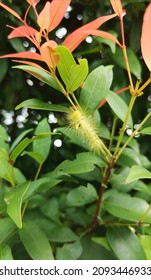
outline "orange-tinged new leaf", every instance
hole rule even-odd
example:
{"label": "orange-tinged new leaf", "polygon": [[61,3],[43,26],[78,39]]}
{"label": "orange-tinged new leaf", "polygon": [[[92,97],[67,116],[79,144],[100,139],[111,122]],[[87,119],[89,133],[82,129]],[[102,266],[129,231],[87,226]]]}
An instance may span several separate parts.
{"label": "orange-tinged new leaf", "polygon": [[1,6],[10,13],[21,21],[22,21],[21,16],[20,18],[19,14],[16,13],[18,12],[16,12],[12,9],[6,5],[0,2],[0,6]]}
{"label": "orange-tinged new leaf", "polygon": [[36,63],[30,61],[20,60],[14,60],[14,59],[11,61],[24,64],[31,66],[33,66],[39,69],[46,71],[45,69]]}
{"label": "orange-tinged new leaf", "polygon": [[117,15],[115,14],[111,14],[113,15],[109,15],[100,17],[93,21],[77,29],[69,35],[66,38],[63,43],[63,45],[70,49],[71,52],[75,50],[82,41],[86,38],[88,34],[86,34],[82,31],[93,30],[95,30],[99,28],[102,24],[111,19],[115,17]]}
{"label": "orange-tinged new leaf", "polygon": [[37,20],[38,26],[39,24],[40,29],[45,30],[49,31],[48,30],[50,25],[51,17],[51,13],[50,9],[51,5],[50,2],[47,1],[44,7],[38,16]]}
{"label": "orange-tinged new leaf", "polygon": [[110,0],[110,2],[114,11],[117,15],[118,16],[120,17],[123,16],[123,9],[122,5],[121,0]]}
{"label": "orange-tinged new leaf", "polygon": [[40,48],[41,58],[42,56],[43,62],[44,60],[46,64],[47,64],[49,68],[55,69],[59,58],[53,54],[54,50],[57,46],[57,43],[55,41],[51,40],[47,42],[43,44]]}
{"label": "orange-tinged new leaf", "polygon": [[88,35],[89,34],[102,37],[103,38],[109,39],[116,43],[117,44],[121,47],[122,47],[122,46],[115,36],[110,33],[104,31],[98,30],[89,30],[85,31],[82,31],[82,33],[84,33]]}
{"label": "orange-tinged new leaf", "polygon": [[0,56],[0,58],[24,58],[36,60],[43,61],[43,60],[40,54],[38,54],[33,52],[27,51],[29,52],[22,52],[10,54],[8,54]]}
{"label": "orange-tinged new leaf", "polygon": [[26,0],[31,6],[35,7],[40,1],[41,0]]}
{"label": "orange-tinged new leaf", "polygon": [[149,70],[151,71],[151,32],[150,34],[151,28],[151,3],[150,3],[147,8],[144,15],[142,27],[141,42],[141,50],[143,58]]}
{"label": "orange-tinged new leaf", "polygon": [[10,39],[18,37],[30,37],[34,36],[37,32],[37,30],[29,26],[21,26],[14,28],[14,30],[9,34],[8,38]]}
{"label": "orange-tinged new leaf", "polygon": [[51,18],[49,26],[48,31],[49,32],[57,27],[61,21],[64,16],[65,13],[71,1],[72,0],[53,0],[50,5],[50,8]]}

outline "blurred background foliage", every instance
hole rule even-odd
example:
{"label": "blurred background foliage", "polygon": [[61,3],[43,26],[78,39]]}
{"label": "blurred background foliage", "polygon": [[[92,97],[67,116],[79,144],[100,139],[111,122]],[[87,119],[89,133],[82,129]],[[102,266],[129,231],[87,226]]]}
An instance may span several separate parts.
{"label": "blurred background foliage", "polygon": [[[64,123],[64,116],[53,112],[35,111],[23,109],[18,111],[14,110],[15,106],[21,102],[29,98],[38,98],[45,102],[65,104],[66,100],[64,100],[63,96],[48,86],[43,84],[28,74],[16,69],[12,69],[12,66],[16,64],[9,59],[0,60],[0,123],[6,127],[10,137],[9,141],[12,141],[23,131],[30,128],[35,129],[38,123],[43,117],[47,117],[53,130]],[[78,47],[74,53],[75,57],[84,57],[88,59],[89,63],[90,71],[100,65],[106,65],[110,64],[114,65],[114,78],[112,86],[112,90],[118,90],[128,86],[127,74],[123,66],[122,59],[120,55],[119,50],[113,43],[98,37],[88,36],[84,42]],[[130,51],[134,74],[133,78],[135,82],[137,77],[144,81],[148,78],[149,74],[147,69],[142,59],[140,48],[140,44],[141,28],[143,16],[146,7],[150,1],[134,0],[123,0],[122,2],[128,14],[124,18],[126,44]],[[64,18],[59,27],[51,33],[51,39],[55,40],[60,44],[64,40],[65,36],[82,25],[95,19],[100,16],[108,14],[112,12],[109,0],[72,0],[71,5],[67,11]],[[18,26],[18,20],[1,8],[0,11],[0,55],[21,51],[28,50],[33,47],[24,39],[19,39],[7,40],[10,30],[6,25]],[[78,148],[79,152],[83,149],[74,146],[66,141],[63,136],[53,136],[53,142],[52,151],[44,166],[45,172],[52,170],[58,163],[67,158],[72,159],[75,155]],[[133,115],[136,124],[140,122],[146,114],[151,108],[151,86],[146,88],[144,95],[138,100],[134,110]],[[8,0],[4,0],[3,3],[9,5],[21,15],[23,15],[27,7],[26,1]],[[101,29],[112,32],[120,38],[120,32],[118,19],[116,18],[104,24]],[[111,128],[113,119],[107,104],[100,110],[101,120]],[[150,137],[142,136],[137,140],[140,142],[142,153],[148,155],[151,159],[150,142]],[[34,170],[33,166],[34,162],[24,155],[24,170],[25,174],[32,178]],[[129,97],[129,92],[123,92],[122,95],[128,103]],[[39,11],[41,10],[46,1],[41,0],[38,6]],[[34,22],[34,15],[30,12],[29,24]],[[17,165],[22,169],[20,161]]]}

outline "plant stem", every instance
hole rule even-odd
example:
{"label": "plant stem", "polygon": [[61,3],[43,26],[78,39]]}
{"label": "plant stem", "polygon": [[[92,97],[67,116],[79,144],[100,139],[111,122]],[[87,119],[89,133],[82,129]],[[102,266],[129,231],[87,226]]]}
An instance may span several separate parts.
{"label": "plant stem", "polygon": [[110,139],[109,148],[108,147],[109,151],[110,151],[112,147],[113,140],[115,133],[117,118],[117,116],[114,116],[112,128],[111,135]]}
{"label": "plant stem", "polygon": [[41,164],[39,164],[39,166],[35,176],[34,180],[37,180],[38,177],[43,165],[43,163]]}
{"label": "plant stem", "polygon": [[114,155],[115,157],[118,152],[118,150],[120,146],[121,142],[123,138],[124,133],[125,131],[129,116],[130,116],[132,109],[136,99],[137,95],[132,95],[131,98],[127,113],[122,127],[120,133],[117,143],[116,147],[115,148]]}
{"label": "plant stem", "polygon": [[139,91],[140,94],[151,82],[151,75],[148,80],[140,87],[138,91]]}
{"label": "plant stem", "polygon": [[134,90],[133,82],[132,79],[131,72],[129,64],[128,56],[127,55],[127,51],[125,43],[125,37],[124,30],[123,17],[119,17],[120,21],[121,34],[122,38],[122,49],[124,57],[125,62],[128,75],[130,84],[131,91],[133,92]]}
{"label": "plant stem", "polygon": [[119,152],[117,153],[116,158],[116,162],[117,160],[122,153],[123,151],[133,138],[138,134],[140,129],[144,124],[151,116],[151,112],[148,113],[148,114],[144,119],[139,125],[135,131],[134,129],[134,132],[132,134],[121,148]]}

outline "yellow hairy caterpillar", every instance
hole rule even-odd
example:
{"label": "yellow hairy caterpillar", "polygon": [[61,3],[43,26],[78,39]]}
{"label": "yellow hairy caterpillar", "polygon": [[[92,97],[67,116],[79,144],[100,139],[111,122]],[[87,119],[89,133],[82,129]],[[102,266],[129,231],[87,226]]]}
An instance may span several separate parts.
{"label": "yellow hairy caterpillar", "polygon": [[94,124],[94,121],[85,114],[80,108],[76,109],[67,114],[67,119],[69,126],[69,127],[73,129],[77,135],[83,139],[86,144],[87,148],[91,151],[94,151],[98,153],[102,152],[102,141],[99,137],[97,133],[97,130]]}

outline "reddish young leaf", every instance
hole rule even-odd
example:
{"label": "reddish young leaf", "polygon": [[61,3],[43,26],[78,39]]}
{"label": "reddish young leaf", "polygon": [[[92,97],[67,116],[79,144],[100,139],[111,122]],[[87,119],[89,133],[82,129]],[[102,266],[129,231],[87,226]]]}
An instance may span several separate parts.
{"label": "reddish young leaf", "polygon": [[1,6],[10,13],[21,21],[22,21],[21,16],[20,18],[19,14],[16,13],[18,12],[16,12],[12,9],[6,5],[0,2],[0,6]]}
{"label": "reddish young leaf", "polygon": [[49,31],[48,30],[50,25],[51,17],[51,13],[50,9],[51,5],[50,2],[47,1],[44,7],[38,16],[37,20],[38,26],[39,24],[40,29],[45,30]]}
{"label": "reddish young leaf", "polygon": [[59,24],[64,16],[65,13],[71,1],[72,0],[65,0],[67,1],[63,0],[57,1],[58,0],[53,0],[50,5],[51,18],[49,26],[48,31],[49,32],[56,28]]}
{"label": "reddish young leaf", "polygon": [[31,6],[35,7],[40,1],[41,0],[26,0]]}
{"label": "reddish young leaf", "polygon": [[49,68],[55,69],[58,61],[58,57],[53,55],[54,50],[57,46],[57,43],[55,41],[51,40],[43,44],[40,48],[41,58],[42,56],[43,62],[44,60],[46,64],[47,64]]}
{"label": "reddish young leaf", "polygon": [[151,28],[151,3],[150,3],[147,8],[144,15],[142,27],[141,42],[141,49],[143,58],[149,70],[151,71],[151,38],[150,34]]}
{"label": "reddish young leaf", "polygon": [[82,31],[82,33],[84,33],[88,35],[89,34],[102,37],[108,39],[112,40],[113,41],[121,47],[122,47],[122,46],[115,36],[107,32],[99,30],[89,30],[85,31]]}
{"label": "reddish young leaf", "polygon": [[[14,28],[14,30],[9,34],[8,38],[10,39],[18,37],[31,37],[35,35],[36,35],[37,31],[37,30],[29,26],[21,26]],[[13,28],[12,26],[11,28]]]}
{"label": "reddish young leaf", "polygon": [[123,8],[122,5],[121,0],[110,0],[110,2],[114,11],[117,15],[117,16],[122,17],[126,14],[126,12]]}
{"label": "reddish young leaf", "polygon": [[104,23],[109,20],[115,17],[117,15],[115,14],[111,14],[113,15],[109,15],[100,17],[93,21],[77,29],[69,35],[66,38],[63,43],[63,45],[70,49],[71,52],[75,50],[82,41],[86,38],[88,34],[82,33],[82,31],[92,30],[96,30],[97,29]]}
{"label": "reddish young leaf", "polygon": [[44,61],[43,60],[40,54],[28,51],[29,52],[22,52],[10,54],[8,54],[0,56],[0,58],[24,58],[36,60],[40,61]]}
{"label": "reddish young leaf", "polygon": [[33,66],[39,69],[46,71],[45,69],[36,63],[30,61],[20,60],[11,60],[14,62],[25,64],[31,66]]}

